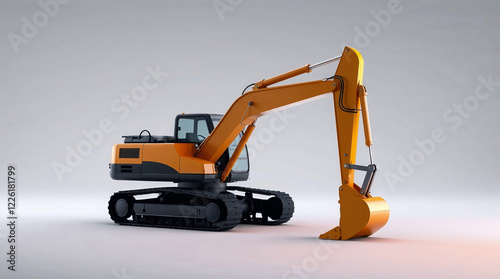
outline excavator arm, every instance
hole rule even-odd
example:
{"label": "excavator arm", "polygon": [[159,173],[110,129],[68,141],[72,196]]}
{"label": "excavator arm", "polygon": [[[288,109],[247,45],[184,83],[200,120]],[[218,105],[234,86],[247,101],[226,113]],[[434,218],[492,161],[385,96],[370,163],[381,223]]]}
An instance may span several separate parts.
{"label": "excavator arm", "polygon": [[[195,154],[195,157],[215,163],[241,131],[245,131],[235,151],[226,166],[220,179],[224,182],[254,129],[257,119],[263,115],[324,97],[333,96],[337,133],[341,179],[343,184],[339,187],[340,219],[340,225],[321,235],[321,239],[340,239],[344,240],[356,237],[371,235],[385,225],[389,217],[389,208],[387,204],[382,198],[370,196],[369,189],[376,170],[376,165],[360,166],[355,164],[360,112],[362,116],[365,136],[365,143],[369,148],[372,144],[365,88],[362,84],[363,74],[363,59],[359,52],[346,46],[341,56],[313,65],[308,65],[269,79],[262,80],[256,83],[252,90],[242,95],[234,102],[210,135],[204,140]],[[340,59],[336,74],[328,79],[288,85],[268,87],[273,84],[310,71],[315,68]],[[360,187],[354,183],[354,170],[366,171],[366,175],[362,186]]]}

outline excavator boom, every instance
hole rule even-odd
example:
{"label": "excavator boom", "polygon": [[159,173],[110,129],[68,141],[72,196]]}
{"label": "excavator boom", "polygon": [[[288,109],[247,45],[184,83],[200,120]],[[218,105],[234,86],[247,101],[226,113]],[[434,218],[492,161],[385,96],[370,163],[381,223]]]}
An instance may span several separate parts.
{"label": "excavator boom", "polygon": [[[244,137],[240,142],[240,147],[244,145],[254,128],[256,120],[263,115],[292,106],[298,105],[324,97],[333,96],[334,100],[334,105],[342,185],[339,190],[341,213],[341,218],[339,226],[320,236],[324,239],[349,239],[355,237],[371,235],[386,224],[389,216],[389,207],[382,198],[370,196],[369,190],[376,168],[373,164],[365,167],[355,165],[360,112],[363,112],[363,119],[366,144],[369,148],[372,144],[365,87],[362,84],[364,60],[357,50],[346,47],[342,55],[335,75],[328,79],[288,85],[268,87],[273,84],[301,74],[309,72],[316,67],[338,60],[338,57],[313,65],[307,65],[284,74],[257,82],[252,90],[239,97],[231,106],[212,133],[203,142],[194,157],[213,162],[217,160],[236,137],[240,133],[246,128]],[[367,171],[363,188],[354,183],[354,170]],[[232,165],[228,164],[224,172],[228,173]],[[238,157],[240,153],[234,152],[233,161]]]}

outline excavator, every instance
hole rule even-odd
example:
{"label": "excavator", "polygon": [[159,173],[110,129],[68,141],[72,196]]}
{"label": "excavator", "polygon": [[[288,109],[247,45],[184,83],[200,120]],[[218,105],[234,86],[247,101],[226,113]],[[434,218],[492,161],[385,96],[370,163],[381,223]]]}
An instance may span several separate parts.
{"label": "excavator", "polygon": [[[339,189],[340,225],[318,236],[322,239],[342,240],[371,235],[387,224],[389,216],[389,206],[383,198],[371,196],[370,190],[377,167],[372,161],[371,147],[372,143],[367,101],[367,91],[362,83],[364,62],[360,52],[346,46],[341,55],[313,65],[309,64],[277,76],[256,82],[248,86],[223,115],[215,114],[178,114],[175,120],[174,136],[157,136],[144,129],[139,135],[124,136],[124,143],[113,145],[110,167],[110,178],[117,180],[162,181],[177,183],[175,187],[165,187],[118,191],[111,196],[108,205],[109,215],[115,223],[125,225],[218,231],[230,230],[239,224],[278,225],[289,221],[294,212],[294,202],[288,194],[280,191],[234,186],[228,183],[247,180],[249,176],[249,158],[246,144],[255,128],[257,119],[265,115],[293,105],[298,105],[324,97],[333,96],[340,166],[341,182]],[[276,86],[272,85],[302,74],[335,61],[339,61],[335,75],[321,80]],[[370,163],[366,166],[355,164],[360,113],[362,118],[366,145],[369,151]],[[354,181],[355,171],[364,172],[365,176],[360,187]]]}

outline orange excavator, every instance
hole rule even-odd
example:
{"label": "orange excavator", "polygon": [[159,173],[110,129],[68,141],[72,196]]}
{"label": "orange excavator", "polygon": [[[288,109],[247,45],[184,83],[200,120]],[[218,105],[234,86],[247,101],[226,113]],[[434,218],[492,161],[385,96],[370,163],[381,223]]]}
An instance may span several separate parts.
{"label": "orange excavator", "polygon": [[[157,136],[144,129],[139,135],[124,136],[124,143],[113,145],[110,167],[111,178],[118,180],[167,181],[176,183],[178,187],[165,187],[118,191],[111,196],[108,207],[111,219],[116,223],[124,225],[146,226],[215,231],[229,230],[241,223],[269,225],[277,225],[289,221],[294,211],[294,203],[291,197],[284,192],[228,185],[229,183],[248,180],[249,174],[249,159],[246,144],[253,131],[259,117],[292,105],[297,105],[323,97],[333,96],[337,132],[341,179],[339,190],[340,225],[319,236],[323,239],[345,240],[373,234],[385,225],[389,217],[389,207],[381,197],[371,197],[370,188],[377,168],[371,161],[371,138],[366,89],[362,83],[364,62],[359,52],[352,48],[346,47],[340,56],[312,65],[307,65],[283,74],[251,84],[252,89],[238,97],[224,115],[212,114],[179,114],[175,120],[174,136]],[[338,60],[339,64],[335,75],[321,80],[278,86],[272,85]],[[355,165],[359,119],[361,113],[366,143],[369,151],[370,164],[366,166]],[[354,183],[354,171],[363,171],[365,175],[361,187]]]}

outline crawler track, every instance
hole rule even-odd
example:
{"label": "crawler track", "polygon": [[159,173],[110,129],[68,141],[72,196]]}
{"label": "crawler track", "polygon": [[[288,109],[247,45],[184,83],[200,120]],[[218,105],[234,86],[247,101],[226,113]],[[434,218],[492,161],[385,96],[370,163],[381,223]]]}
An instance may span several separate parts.
{"label": "crawler track", "polygon": [[[108,210],[112,220],[119,224],[124,225],[142,226],[198,230],[215,231],[223,231],[231,229],[240,223],[242,212],[241,202],[239,202],[233,194],[226,192],[217,194],[195,190],[187,190],[174,187],[166,187],[164,188],[158,188],[123,191],[115,193],[111,198],[108,206]],[[128,204],[130,211],[123,215],[117,217],[117,201],[130,199],[132,204]],[[145,194],[158,194],[158,198],[142,200],[135,200],[134,196]],[[219,210],[219,214],[208,214],[215,205]],[[160,212],[152,210],[159,205],[167,208],[165,209],[160,208]],[[142,207],[142,210],[135,210]]]}

